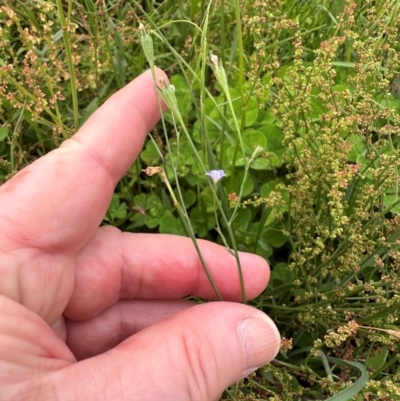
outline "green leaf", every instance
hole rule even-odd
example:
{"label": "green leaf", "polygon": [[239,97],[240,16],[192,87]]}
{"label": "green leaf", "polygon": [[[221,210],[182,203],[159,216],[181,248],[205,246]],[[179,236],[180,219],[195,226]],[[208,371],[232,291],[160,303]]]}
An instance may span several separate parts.
{"label": "green leaf", "polygon": [[175,87],[176,98],[179,110],[184,118],[189,112],[192,108],[192,96],[189,88],[185,79],[182,75],[173,75],[170,79],[171,84]]}
{"label": "green leaf", "polygon": [[283,142],[284,136],[282,130],[275,123],[271,122],[264,125],[262,129],[266,137],[267,141],[267,146],[266,150],[273,152],[284,149]]}
{"label": "green leaf", "polygon": [[201,201],[203,201],[206,207],[207,212],[214,212],[216,209],[217,208],[212,191],[211,191],[210,187],[207,186],[201,193],[200,196]]}
{"label": "green leaf", "polygon": [[165,212],[165,210],[160,199],[155,195],[151,194],[146,198],[146,203],[144,208],[146,212],[144,219],[144,223],[148,228],[152,229],[158,226],[161,222],[163,216]]}
{"label": "green leaf", "polygon": [[249,127],[253,125],[257,122],[259,112],[259,108],[257,99],[255,97],[251,96],[250,97],[247,104],[245,118],[245,127]]}
{"label": "green leaf", "polygon": [[166,211],[166,212],[161,221],[161,223],[159,229],[160,233],[163,233],[179,235],[185,235],[185,231],[181,221],[180,220],[180,219],[173,216],[170,211]]}
{"label": "green leaf", "polygon": [[126,209],[126,205],[125,202],[122,202],[118,207],[117,211],[116,209],[113,217],[121,219],[126,217],[127,213]]}
{"label": "green leaf", "polygon": [[267,147],[267,142],[265,134],[261,131],[250,128],[246,129],[243,133],[243,141],[245,148],[246,153],[250,156],[253,154],[254,150],[257,146],[260,146],[264,149],[268,148]]}
{"label": "green leaf", "polygon": [[196,193],[191,189],[189,189],[182,194],[186,209],[187,208],[188,208],[194,204],[196,202],[197,198]]}
{"label": "green leaf", "polygon": [[[224,160],[224,170],[229,171],[231,165],[233,161],[233,157],[235,152],[235,147],[237,146],[231,145],[226,149],[226,156]],[[239,150],[237,154],[235,165],[236,167],[243,166],[245,165],[245,161],[242,154],[240,150]]]}
{"label": "green leaf", "polygon": [[213,229],[215,222],[213,215],[209,215],[205,212],[203,212],[200,208],[196,208],[191,210],[189,214],[191,223],[195,233],[197,236],[203,238],[207,236],[209,230]]}
{"label": "green leaf", "polygon": [[144,193],[140,193],[140,194],[134,196],[133,200],[134,206],[139,207],[142,209],[145,209],[146,207],[146,196]]}
{"label": "green leaf", "polygon": [[315,121],[319,120],[320,116],[324,111],[323,103],[321,101],[317,96],[313,96],[311,99],[311,113],[312,121]]}
{"label": "green leaf", "polygon": [[149,140],[146,145],[144,150],[141,152],[140,157],[143,162],[147,165],[151,165],[150,166],[158,164],[160,160],[160,156],[158,151],[156,147],[153,142]]}
{"label": "green leaf", "polygon": [[333,60],[332,65],[335,66],[350,68],[354,68],[355,67],[355,63],[353,62],[334,61]]}
{"label": "green leaf", "polygon": [[327,357],[329,362],[334,363],[338,365],[345,366],[357,369],[361,374],[360,378],[354,383],[339,393],[329,398],[324,401],[349,401],[353,397],[359,393],[365,386],[369,379],[367,371],[364,365],[358,362],[349,361],[341,360],[337,358],[331,357]]}
{"label": "green leaf", "polygon": [[[258,106],[258,102],[254,96],[250,96],[246,108],[245,113],[245,128],[253,125],[257,122],[258,116],[259,107]],[[235,114],[240,126],[241,122],[240,122],[242,111],[242,107],[243,105],[241,99],[241,94],[239,89],[231,89],[230,94],[232,101],[233,108],[235,112]],[[232,126],[234,126],[233,119],[231,116],[228,119],[231,123]],[[244,99],[245,101],[248,95],[246,92],[244,95]]]}
{"label": "green leaf", "polygon": [[265,258],[266,259],[270,257],[273,253],[273,250],[271,246],[265,241],[261,238],[260,237],[257,241],[257,243],[256,254],[257,254]]}
{"label": "green leaf", "polygon": [[240,208],[234,220],[233,221],[233,226],[238,227],[242,229],[246,229],[249,224],[250,223],[252,218],[251,214],[252,214],[250,209],[248,208],[244,209]]}
{"label": "green leaf", "polygon": [[255,170],[271,170],[277,167],[281,166],[282,162],[278,155],[272,152],[268,152],[266,157],[262,157],[258,158],[251,163],[250,167]]}
{"label": "green leaf", "polygon": [[144,218],[144,222],[147,227],[151,229],[153,229],[157,227],[160,223],[161,221],[160,217],[156,216],[151,216],[153,215],[146,214]]}
{"label": "green leaf", "polygon": [[[115,219],[122,219],[126,217],[127,213],[126,209],[126,205],[124,202],[120,203],[120,200],[118,195],[114,194],[110,203],[107,214],[111,219],[112,221]],[[106,218],[107,221],[110,218]]]}
{"label": "green leaf", "polygon": [[[205,120],[205,132],[207,135],[210,142],[214,142],[220,135],[221,129],[220,120],[220,116],[213,118],[208,114]],[[198,143],[202,143],[202,134],[201,133],[202,125],[199,119],[194,124],[192,132],[192,137],[194,141]],[[187,150],[191,150],[189,146],[187,146]]]}
{"label": "green leaf", "polygon": [[268,242],[270,244],[275,248],[279,248],[283,246],[287,241],[288,237],[283,234],[282,230],[274,228],[268,227],[265,232],[264,231],[262,237],[263,235],[264,240]]}
{"label": "green leaf", "polygon": [[375,371],[379,371],[379,370],[385,363],[389,354],[389,351],[387,347],[383,346],[383,347],[376,351],[375,350],[371,350],[371,354],[367,357],[366,362],[366,366],[371,368]]}
{"label": "green leaf", "polygon": [[295,279],[295,275],[293,271],[289,269],[287,264],[285,263],[279,263],[272,267],[272,269],[271,276],[272,280],[277,280],[284,284],[293,282]]}
{"label": "green leaf", "polygon": [[352,147],[349,153],[348,159],[352,162],[356,162],[358,156],[364,154],[364,153],[366,149],[365,143],[360,136],[354,134],[349,136],[346,140],[346,142],[352,145]]}
{"label": "green leaf", "polygon": [[155,217],[159,217],[163,216],[164,212],[164,208],[160,199],[155,195],[151,194],[148,198],[146,204],[146,209],[150,215]]}
{"label": "green leaf", "polygon": [[[400,214],[400,196],[396,195],[385,195],[383,198],[383,203],[385,207],[386,208],[391,207],[391,208],[390,211],[395,214]],[[391,206],[395,204],[396,205],[392,207]]]}
{"label": "green leaf", "polygon": [[[230,178],[226,180],[227,184],[227,189],[228,193],[234,193],[239,194],[241,185],[243,181],[244,175],[244,171],[241,171],[233,177],[233,179]],[[252,179],[250,175],[248,173],[246,180],[244,184],[243,192],[243,196],[247,196],[248,195],[252,192],[254,188],[254,184]],[[231,183],[233,183],[233,186],[231,186]]]}
{"label": "green leaf", "polygon": [[8,133],[8,128],[2,127],[0,127],[0,142],[4,140],[7,137]]}
{"label": "green leaf", "polygon": [[272,191],[273,192],[277,192],[281,193],[282,198],[288,203],[289,199],[289,193],[286,189],[282,189],[278,188],[278,185],[282,184],[282,181],[278,180],[272,180],[262,185],[262,186],[260,190],[260,194],[262,198],[268,198]]}

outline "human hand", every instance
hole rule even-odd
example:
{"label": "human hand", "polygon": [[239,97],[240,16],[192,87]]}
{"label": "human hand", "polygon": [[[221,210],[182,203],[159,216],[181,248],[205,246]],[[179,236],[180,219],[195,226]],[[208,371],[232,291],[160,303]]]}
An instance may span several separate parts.
{"label": "human hand", "polygon": [[[145,137],[160,117],[151,76],[147,71],[109,99],[70,140],[25,168],[0,188],[0,400],[86,400],[217,400],[225,388],[273,358],[278,351],[280,340],[276,327],[266,315],[249,306],[231,302],[216,302],[199,305],[180,299],[189,294],[209,298],[214,295],[190,239],[178,236],[123,233],[112,227],[99,227],[118,181],[129,168],[141,150]],[[224,300],[240,302],[241,294],[235,259],[222,247],[206,241],[199,241],[200,248]],[[263,259],[255,255],[240,253],[248,298],[255,297],[263,290],[269,280],[269,267]]]}

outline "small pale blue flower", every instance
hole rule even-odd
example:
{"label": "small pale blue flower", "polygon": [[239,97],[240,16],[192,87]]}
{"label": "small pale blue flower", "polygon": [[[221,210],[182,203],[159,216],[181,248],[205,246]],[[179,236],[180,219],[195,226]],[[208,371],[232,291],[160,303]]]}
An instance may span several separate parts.
{"label": "small pale blue flower", "polygon": [[214,183],[217,183],[222,177],[226,177],[226,175],[224,171],[222,170],[211,170],[210,172],[206,172],[205,175],[210,176]]}

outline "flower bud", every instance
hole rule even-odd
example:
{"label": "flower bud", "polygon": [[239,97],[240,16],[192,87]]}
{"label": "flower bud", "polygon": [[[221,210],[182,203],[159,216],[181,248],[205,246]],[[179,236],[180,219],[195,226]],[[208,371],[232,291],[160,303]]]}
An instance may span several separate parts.
{"label": "flower bud", "polygon": [[140,42],[146,58],[151,68],[153,68],[155,64],[154,61],[154,53],[153,42],[150,31],[147,31],[142,23],[139,23],[139,28]]}
{"label": "flower bud", "polygon": [[225,70],[221,62],[217,56],[213,54],[212,54],[210,58],[210,60],[212,64],[214,73],[218,83],[219,83],[226,95],[228,96],[229,92],[227,78]]}
{"label": "flower bud", "polygon": [[178,105],[175,93],[175,87],[172,85],[167,85],[165,81],[160,77],[159,77],[158,81],[159,79],[160,86],[158,87],[160,91],[162,97],[164,101],[168,107],[174,115],[179,122],[181,122],[182,118]]}

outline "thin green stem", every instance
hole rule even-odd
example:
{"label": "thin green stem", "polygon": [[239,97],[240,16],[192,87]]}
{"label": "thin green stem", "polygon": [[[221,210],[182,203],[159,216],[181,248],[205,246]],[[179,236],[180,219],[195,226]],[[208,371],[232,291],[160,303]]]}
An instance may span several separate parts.
{"label": "thin green stem", "polygon": [[70,37],[69,32],[71,9],[72,11],[72,0],[68,0],[68,15],[66,20],[65,18],[63,8],[61,0],[56,0],[58,13],[59,18],[62,31],[63,31],[63,37],[64,43],[68,66],[70,78],[71,93],[72,97],[73,108],[74,126],[75,130],[78,130],[79,126],[79,113],[75,71],[72,55]]}

